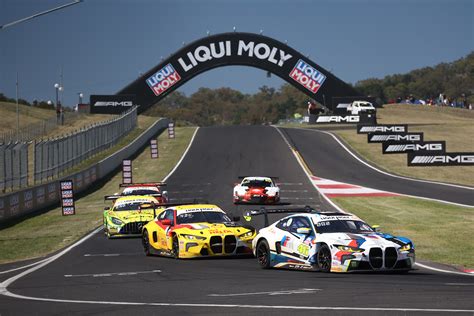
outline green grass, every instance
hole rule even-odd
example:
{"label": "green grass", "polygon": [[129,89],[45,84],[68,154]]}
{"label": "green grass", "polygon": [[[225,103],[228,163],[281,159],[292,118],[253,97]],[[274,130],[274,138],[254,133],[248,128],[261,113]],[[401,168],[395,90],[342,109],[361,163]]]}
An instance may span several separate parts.
{"label": "green grass", "polygon": [[372,225],[379,224],[383,232],[410,238],[415,244],[417,258],[442,263],[470,268],[474,268],[474,244],[471,239],[474,231],[474,209],[408,197],[368,197],[346,198],[342,197],[331,199],[347,211],[355,214]]}
{"label": "green grass", "polygon": [[[119,184],[121,180],[121,173],[118,173],[109,181],[96,191],[76,201],[76,216],[62,216],[60,208],[53,209],[43,214],[26,219],[13,226],[0,230],[0,263],[29,259],[43,256],[60,249],[72,243],[98,226],[102,223],[102,209],[110,204],[104,202],[103,197],[119,191]],[[175,127],[176,139],[169,139],[166,130],[158,139],[158,146],[160,155],[158,159],[151,160],[149,147],[133,160],[133,177],[135,182],[160,181],[169,173],[184,152],[194,132],[195,127]]]}

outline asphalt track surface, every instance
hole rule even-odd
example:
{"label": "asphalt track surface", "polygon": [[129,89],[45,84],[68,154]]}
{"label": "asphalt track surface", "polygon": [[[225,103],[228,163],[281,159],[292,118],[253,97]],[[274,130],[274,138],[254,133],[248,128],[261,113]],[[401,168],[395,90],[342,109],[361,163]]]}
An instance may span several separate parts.
{"label": "asphalt track surface", "polygon": [[[285,128],[281,129],[291,143],[299,152],[315,176],[386,191],[446,201],[465,205],[474,206],[474,188],[463,188],[434,183],[422,182],[390,176],[379,172],[362,163],[349,154],[336,140],[336,139],[327,133],[314,129],[307,129]],[[372,145],[381,147],[381,143]]]}
{"label": "asphalt track surface", "polygon": [[[108,240],[100,231],[48,264],[19,278],[5,289],[0,288],[3,294],[24,296],[20,299],[0,295],[0,315],[82,315],[86,314],[115,315],[146,314],[215,315],[327,315],[419,315],[473,314],[474,279],[470,276],[440,273],[419,269],[406,274],[332,274],[279,270],[261,270],[254,258],[207,259],[197,260],[177,260],[159,257],[145,257],[142,252],[141,241],[135,238]],[[181,165],[168,180],[170,195],[178,199],[206,198],[239,216],[245,206],[234,207],[231,202],[231,190],[237,176],[257,174],[279,176],[286,203],[297,205],[309,202],[320,203],[319,198],[294,156],[275,128],[262,126],[201,128]],[[20,272],[20,270],[0,275],[2,282]],[[9,266],[3,266],[0,270],[6,271]],[[44,301],[35,301],[30,298],[39,298]]]}

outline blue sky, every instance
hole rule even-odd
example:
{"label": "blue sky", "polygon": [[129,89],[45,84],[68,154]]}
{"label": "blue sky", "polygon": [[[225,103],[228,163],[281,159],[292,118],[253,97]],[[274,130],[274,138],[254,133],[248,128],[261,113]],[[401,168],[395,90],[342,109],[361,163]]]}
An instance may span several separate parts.
{"label": "blue sky", "polygon": [[[234,25],[238,31],[258,33],[261,29],[268,36],[284,41],[345,81],[352,83],[371,77],[381,78],[389,74],[404,73],[417,68],[453,61],[465,56],[474,49],[473,31],[474,27],[474,0],[322,0],[318,1],[278,0],[261,1],[191,0],[186,1],[134,0],[86,0],[79,4],[0,31],[0,92],[14,98],[17,71],[20,79],[20,97],[29,100],[55,100],[54,83],[59,82],[60,69],[63,68],[63,104],[69,106],[77,104],[79,91],[84,93],[87,101],[90,94],[114,94],[147,70],[158,64],[162,56],[167,57],[183,45],[205,36],[208,30],[213,34],[232,31]],[[200,75],[181,87],[180,91],[189,95],[201,87],[230,87],[246,93],[254,93],[263,85],[278,87],[284,82],[275,76],[268,78],[262,70],[235,66],[216,69]],[[0,25],[70,2],[72,0],[0,0]]]}

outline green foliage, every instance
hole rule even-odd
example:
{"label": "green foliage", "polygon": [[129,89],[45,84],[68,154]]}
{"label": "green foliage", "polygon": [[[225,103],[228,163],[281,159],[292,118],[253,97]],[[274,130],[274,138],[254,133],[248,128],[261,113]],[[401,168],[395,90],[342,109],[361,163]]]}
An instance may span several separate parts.
{"label": "green foliage", "polygon": [[446,95],[450,98],[460,98],[463,93],[468,97],[468,101],[472,103],[474,100],[473,93],[474,95],[474,52],[471,53],[465,57],[450,63],[442,63],[434,67],[426,67],[414,70],[406,74],[396,74],[387,76],[382,79],[372,78],[360,81],[355,84],[355,88],[363,95],[370,95],[378,99],[383,103],[387,103],[387,101],[396,99],[399,97],[404,98],[412,94],[416,99],[436,98],[441,93]]}

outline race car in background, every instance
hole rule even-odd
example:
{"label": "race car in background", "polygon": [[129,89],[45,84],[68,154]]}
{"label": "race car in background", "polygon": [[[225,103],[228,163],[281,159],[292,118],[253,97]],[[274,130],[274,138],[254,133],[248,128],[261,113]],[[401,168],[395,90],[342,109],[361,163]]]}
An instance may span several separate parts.
{"label": "race car in background", "polygon": [[272,204],[280,202],[280,190],[274,181],[275,177],[246,176],[248,177],[238,177],[243,180],[233,188],[233,201],[235,204],[242,203],[265,204]]}
{"label": "race car in background", "polygon": [[328,272],[375,271],[409,271],[415,264],[415,249],[412,241],[404,237],[398,237],[378,232],[355,215],[344,213],[332,213],[318,212],[309,208],[304,209],[258,210],[248,211],[244,217],[248,219],[256,215],[262,215],[266,217],[265,222],[268,223],[268,214],[275,213],[294,213],[260,230],[252,243],[253,252],[262,268],[282,268]]}
{"label": "race car in background", "polygon": [[[132,196],[120,197],[116,199],[112,208],[108,207],[104,207],[103,218],[103,223],[105,235],[109,238],[113,237],[134,236],[141,236],[142,228],[145,225],[150,221],[152,221],[156,215],[156,205],[160,205],[158,201],[154,196],[140,196],[130,195]],[[155,207],[144,208],[142,205],[151,205]]]}
{"label": "race car in background", "polygon": [[152,182],[148,183],[140,183],[124,184],[120,184],[120,187],[124,187],[123,193],[116,193],[113,195],[105,196],[104,199],[107,200],[115,200],[120,197],[127,196],[135,195],[146,196],[153,196],[157,200],[159,204],[165,204],[169,202],[168,196],[168,192],[160,189],[167,184],[163,182]]}
{"label": "race car in background", "polygon": [[163,211],[152,221],[143,227],[142,236],[144,251],[146,255],[159,255],[177,258],[189,258],[219,256],[252,255],[251,243],[257,232],[252,227],[240,225],[237,218],[232,219],[218,206],[210,204],[189,204],[169,207]]}

